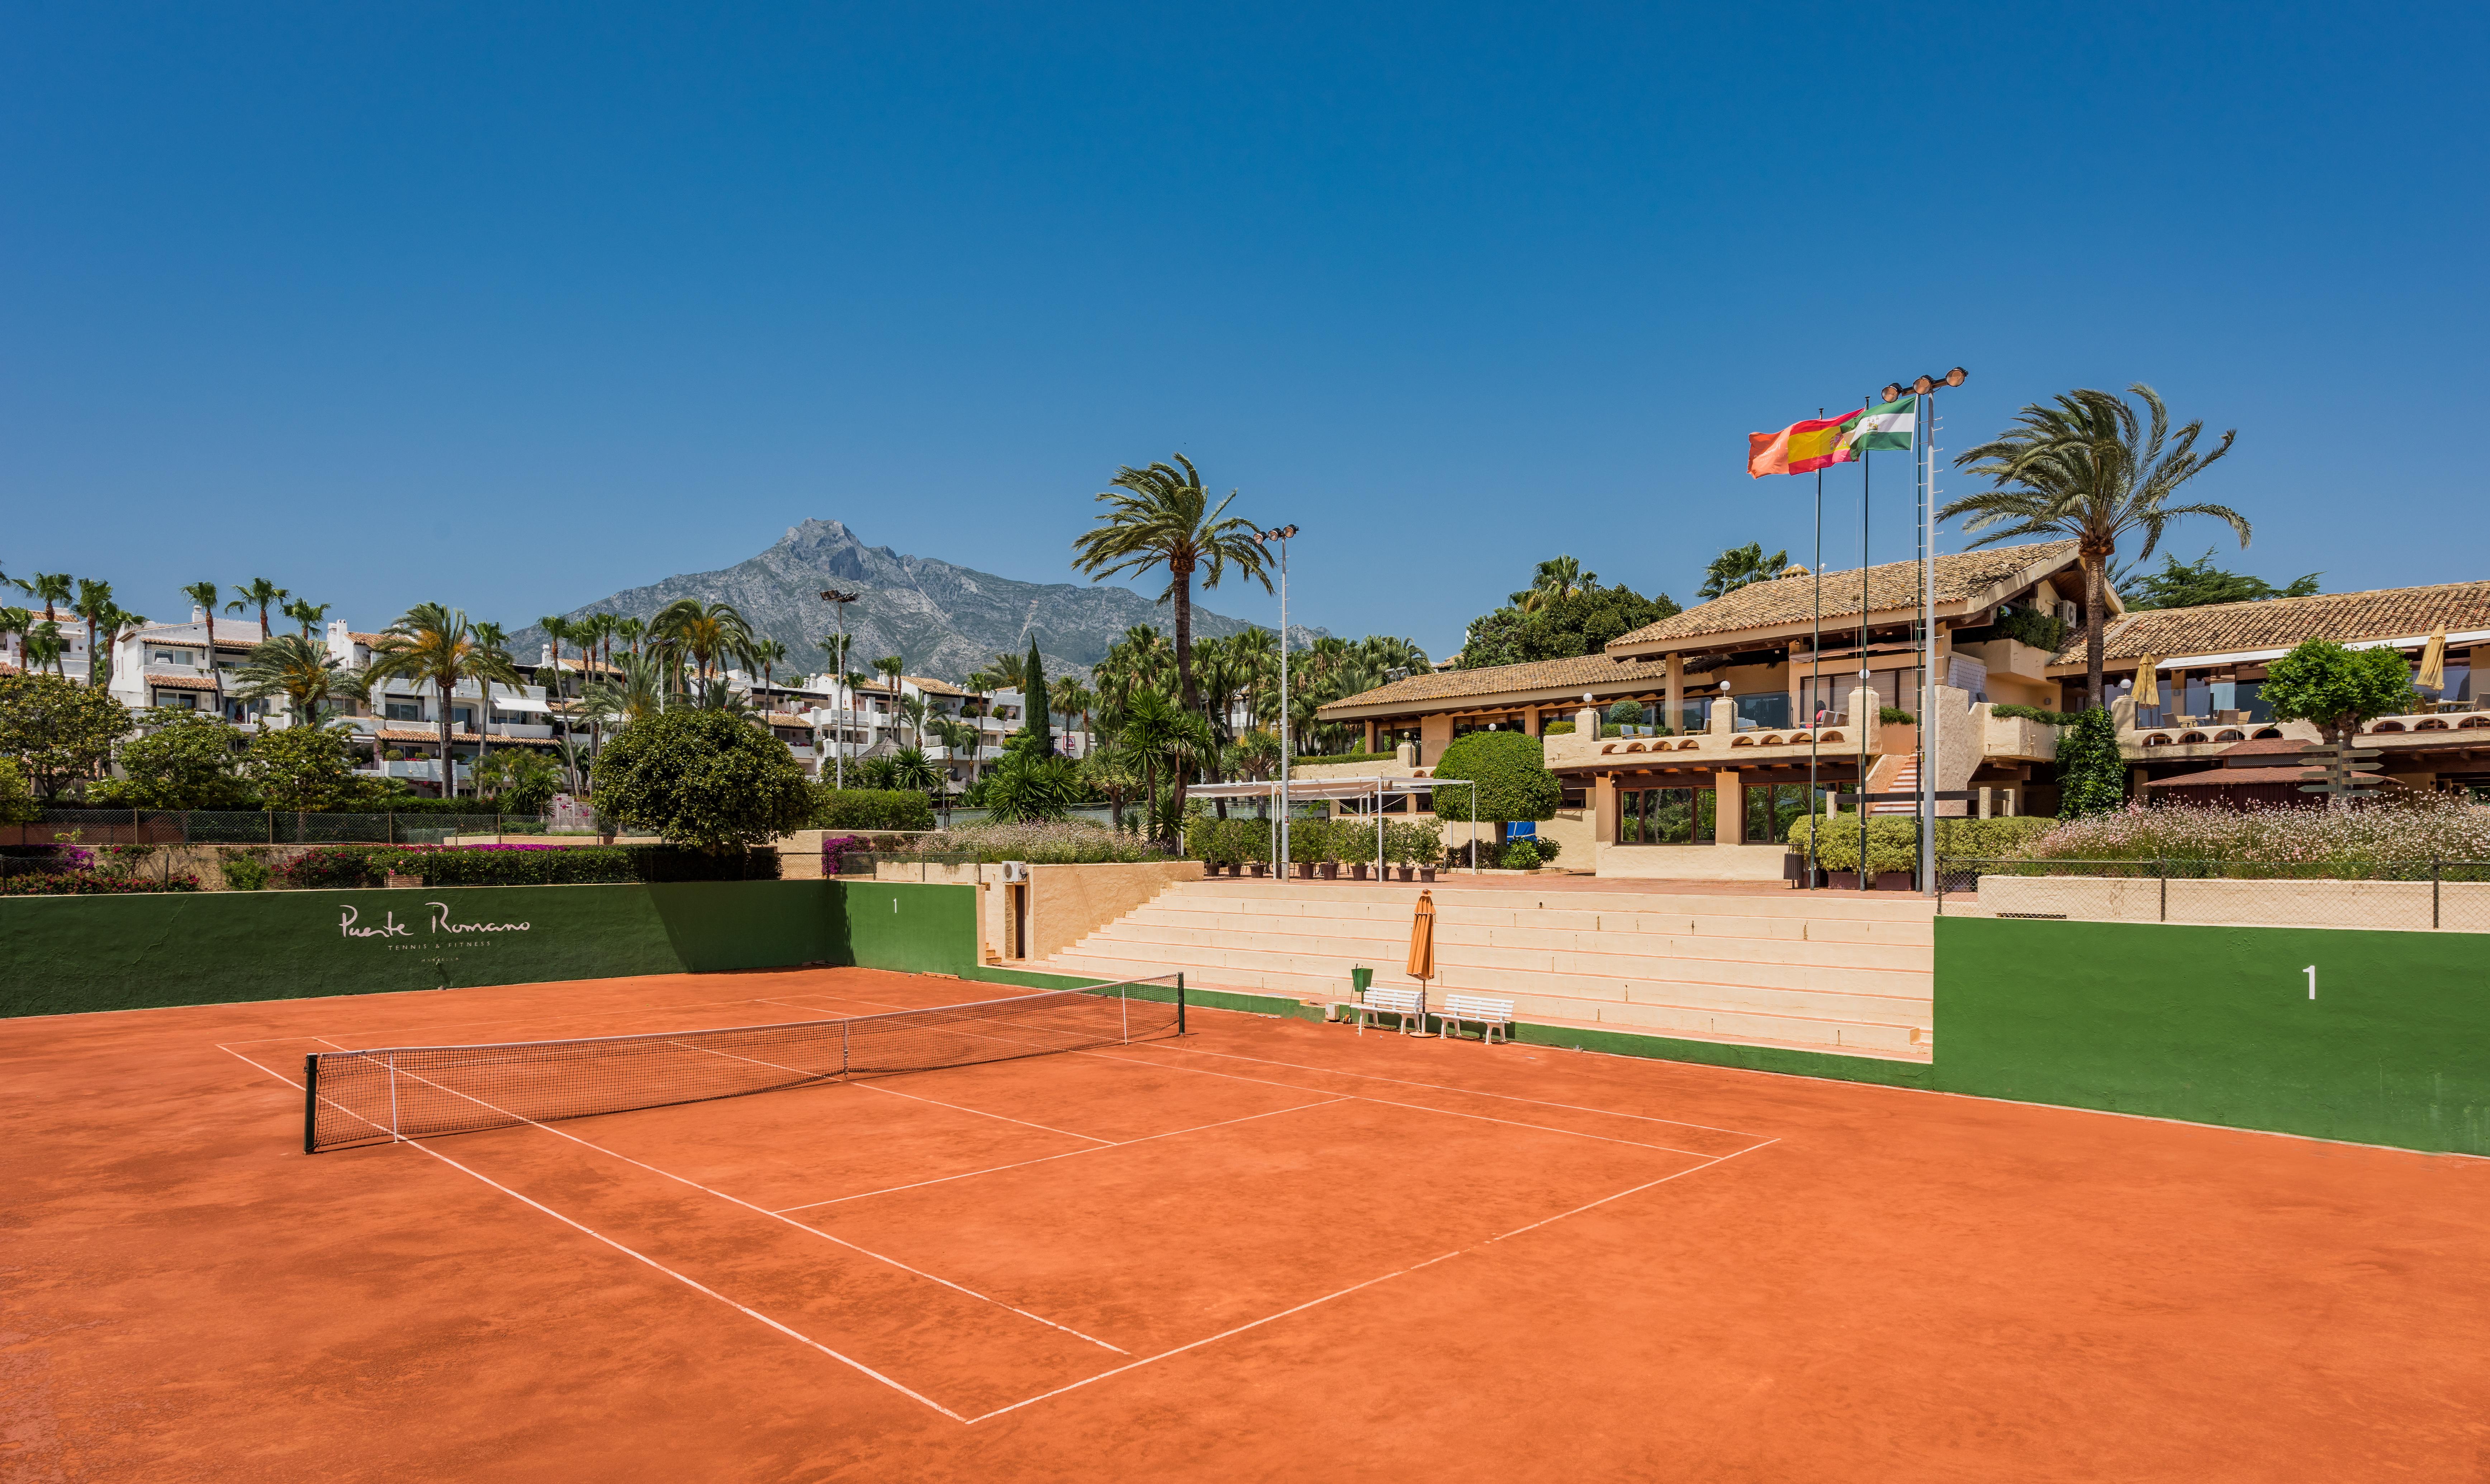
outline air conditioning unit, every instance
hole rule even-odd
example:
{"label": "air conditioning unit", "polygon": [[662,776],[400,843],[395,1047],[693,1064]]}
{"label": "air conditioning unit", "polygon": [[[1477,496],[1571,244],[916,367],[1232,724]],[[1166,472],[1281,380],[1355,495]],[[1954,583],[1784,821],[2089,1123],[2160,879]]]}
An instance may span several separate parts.
{"label": "air conditioning unit", "polygon": [[2079,606],[2072,602],[2061,601],[2055,607],[2055,614],[2058,619],[2070,627],[2079,626],[2081,619]]}
{"label": "air conditioning unit", "polygon": [[1026,884],[1029,878],[1028,862],[1019,861],[1006,861],[1001,864],[1003,882],[1007,884]]}

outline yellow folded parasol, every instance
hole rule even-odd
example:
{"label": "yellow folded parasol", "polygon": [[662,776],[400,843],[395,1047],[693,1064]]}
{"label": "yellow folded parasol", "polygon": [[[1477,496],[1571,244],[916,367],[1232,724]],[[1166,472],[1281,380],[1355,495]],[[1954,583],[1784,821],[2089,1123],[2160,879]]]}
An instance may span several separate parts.
{"label": "yellow folded parasol", "polygon": [[1425,982],[1435,976],[1433,934],[1436,911],[1430,891],[1422,891],[1415,907],[1406,970],[1409,977]]}
{"label": "yellow folded parasol", "polygon": [[2446,685],[2445,659],[2447,644],[2447,633],[2443,624],[2431,634],[2424,648],[2415,684],[2422,690],[2443,691]]}

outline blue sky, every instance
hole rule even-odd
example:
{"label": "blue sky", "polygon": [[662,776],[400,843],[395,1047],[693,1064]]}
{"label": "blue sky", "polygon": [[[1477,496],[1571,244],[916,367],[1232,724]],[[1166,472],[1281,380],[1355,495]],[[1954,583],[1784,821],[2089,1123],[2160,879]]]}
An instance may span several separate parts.
{"label": "blue sky", "polygon": [[[1954,448],[2066,386],[2152,382],[2183,415],[2240,430],[2239,450],[2194,488],[2250,514],[2256,544],[2225,561],[2279,580],[2322,568],[2327,590],[2490,577],[2481,466],[2486,14],[2479,7],[1177,7],[8,6],[0,82],[0,567],[108,577],[126,607],[178,617],[180,583],[267,576],[368,626],[436,597],[514,626],[625,586],[747,557],[803,517],[841,518],[873,542],[1032,580],[1065,580],[1068,547],[1115,466],[1187,451],[1256,521],[1298,523],[1291,616],[1343,633],[1405,633],[1439,654],[1547,555],[1688,600],[1710,555],[1748,538],[1806,551],[1812,481],[1744,476],[1745,437],[1920,371],[1972,370],[1944,411]],[[1908,553],[1903,460],[1883,458],[1875,556]],[[1829,481],[1829,559],[1856,561],[1857,485]],[[1267,618],[1272,600],[1230,589],[1209,606]],[[2191,557],[2221,533],[2199,522],[2175,538]]]}

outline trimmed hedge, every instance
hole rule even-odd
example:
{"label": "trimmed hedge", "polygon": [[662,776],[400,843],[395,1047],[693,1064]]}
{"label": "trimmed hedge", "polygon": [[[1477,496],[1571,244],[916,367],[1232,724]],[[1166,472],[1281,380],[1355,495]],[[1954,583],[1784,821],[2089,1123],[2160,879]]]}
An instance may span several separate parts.
{"label": "trimmed hedge", "polygon": [[2075,723],[2081,713],[2060,712],[2019,703],[2000,703],[1992,705],[1992,713],[1997,716],[2026,719],[2052,726],[2070,726]]}
{"label": "trimmed hedge", "polygon": [[[1988,859],[2016,855],[2056,826],[2056,820],[2045,816],[1936,819],[1936,846],[1939,856]],[[1867,832],[1869,873],[1915,870],[1918,857],[1918,818],[1911,815],[1869,816]],[[1826,870],[1847,871],[1859,868],[1860,825],[1855,812],[1832,819],[1816,854],[1817,864]],[[1787,848],[1805,856],[1812,826],[1827,823],[1821,815],[1810,815],[1791,822]]]}
{"label": "trimmed hedge", "polygon": [[483,845],[441,847],[349,846],[308,851],[275,868],[284,884],[299,889],[381,887],[390,872],[421,876],[427,886],[489,886],[778,879],[781,862],[774,848],[718,855],[665,846],[565,846]]}
{"label": "trimmed hedge", "polygon": [[816,785],[811,826],[816,828],[845,830],[931,831],[935,826],[931,797],[922,791],[848,788]]}
{"label": "trimmed hedge", "polygon": [[1295,757],[1294,764],[1299,766],[1320,764],[1375,762],[1396,760],[1397,751],[1366,751],[1330,755],[1301,755]]}

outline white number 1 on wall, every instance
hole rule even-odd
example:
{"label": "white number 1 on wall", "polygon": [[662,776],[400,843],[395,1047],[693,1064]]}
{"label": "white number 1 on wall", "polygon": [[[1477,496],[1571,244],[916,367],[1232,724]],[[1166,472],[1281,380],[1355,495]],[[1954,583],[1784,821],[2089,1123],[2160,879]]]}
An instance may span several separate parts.
{"label": "white number 1 on wall", "polygon": [[2304,971],[2308,979],[2308,998],[2313,1001],[2316,997],[2316,969],[2314,965],[2306,966]]}

